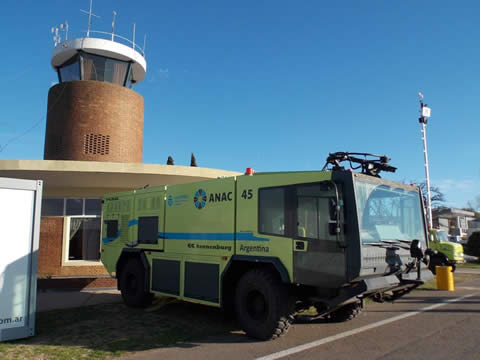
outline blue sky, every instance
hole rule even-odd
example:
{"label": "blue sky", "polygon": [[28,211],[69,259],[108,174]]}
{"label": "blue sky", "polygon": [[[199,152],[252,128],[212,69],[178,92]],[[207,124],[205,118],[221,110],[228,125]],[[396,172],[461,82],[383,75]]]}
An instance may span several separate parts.
{"label": "blue sky", "polygon": [[[113,10],[117,11],[116,32],[131,38],[132,23],[136,22],[137,42],[146,34],[147,78],[135,88],[145,99],[143,162],[164,164],[170,154],[178,165],[189,165],[190,155],[194,151],[199,166],[242,171],[248,166],[260,171],[305,170],[320,169],[330,151],[351,151],[387,154],[398,169],[396,174],[385,174],[386,178],[408,182],[424,180],[424,169],[417,93],[421,91],[433,112],[427,130],[432,184],[441,188],[447,198],[447,205],[462,207],[480,193],[479,137],[480,133],[479,80],[480,3],[473,1],[287,1],[277,0],[213,1],[128,1],[94,0],[93,7],[101,19],[94,19],[92,29],[110,31]],[[53,43],[50,28],[66,20],[70,23],[69,37],[80,36],[87,26],[87,17],[79,9],[88,9],[89,1],[37,1],[3,0],[0,26],[4,41],[0,60],[2,71],[0,134],[0,159],[42,159],[48,89],[58,80],[50,65]]]}

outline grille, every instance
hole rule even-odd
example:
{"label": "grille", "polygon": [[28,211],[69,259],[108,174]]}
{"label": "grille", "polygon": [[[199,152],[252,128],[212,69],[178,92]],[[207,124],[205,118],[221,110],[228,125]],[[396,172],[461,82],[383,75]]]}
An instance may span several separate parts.
{"label": "grille", "polygon": [[110,135],[95,134],[92,133],[84,135],[84,154],[104,155],[108,155],[109,151]]}

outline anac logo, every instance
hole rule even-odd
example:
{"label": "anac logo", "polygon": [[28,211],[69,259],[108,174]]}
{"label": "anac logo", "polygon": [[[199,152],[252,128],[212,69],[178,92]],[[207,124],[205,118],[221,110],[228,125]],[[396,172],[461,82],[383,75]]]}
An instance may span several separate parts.
{"label": "anac logo", "polygon": [[200,210],[201,209],[205,207],[207,200],[207,196],[206,192],[202,189],[200,189],[195,193],[194,198],[194,204],[196,208]]}

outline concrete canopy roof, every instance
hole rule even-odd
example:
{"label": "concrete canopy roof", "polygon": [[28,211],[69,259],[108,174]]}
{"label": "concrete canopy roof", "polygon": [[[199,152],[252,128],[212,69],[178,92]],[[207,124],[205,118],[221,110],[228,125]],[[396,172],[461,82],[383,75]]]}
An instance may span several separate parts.
{"label": "concrete canopy roof", "polygon": [[433,214],[434,217],[451,218],[455,218],[459,216],[474,217],[475,217],[475,213],[473,212],[460,209],[452,208],[442,208],[440,209],[434,209]]}
{"label": "concrete canopy roof", "polygon": [[68,189],[92,188],[109,190],[114,189],[131,189],[140,188],[146,185],[153,186],[186,183],[221,177],[230,177],[242,174],[238,172],[196,167],[135,163],[124,163],[81,161],[37,160],[0,160],[0,177],[42,180],[44,181],[44,193],[57,193],[60,188],[68,192]]}

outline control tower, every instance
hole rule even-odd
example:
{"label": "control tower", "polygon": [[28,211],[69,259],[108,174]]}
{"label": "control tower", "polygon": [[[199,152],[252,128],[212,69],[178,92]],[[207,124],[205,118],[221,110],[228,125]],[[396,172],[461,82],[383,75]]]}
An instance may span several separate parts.
{"label": "control tower", "polygon": [[51,65],[58,75],[59,83],[50,88],[48,96],[47,119],[44,152],[44,160],[67,160],[100,161],[131,163],[142,163],[144,101],[142,96],[132,90],[133,85],[142,81],[146,73],[146,63],[144,49],[135,44],[135,24],[132,41],[114,34],[114,21],[111,33],[90,30],[90,24],[93,14],[90,6],[88,30],[85,37],[68,39],[68,24],[62,24],[61,28],[65,33],[65,40],[61,41],[57,28],[53,28],[55,45],[52,55]]}

